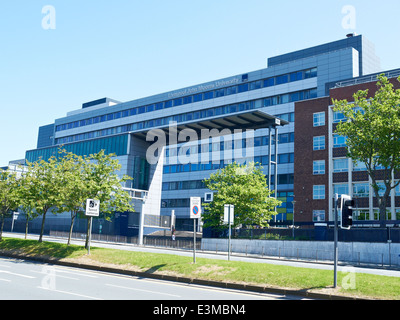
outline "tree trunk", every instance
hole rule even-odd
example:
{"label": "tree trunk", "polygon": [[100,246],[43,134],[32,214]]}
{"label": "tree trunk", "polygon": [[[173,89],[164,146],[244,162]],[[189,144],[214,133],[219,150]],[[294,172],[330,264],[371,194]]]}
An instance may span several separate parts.
{"label": "tree trunk", "polygon": [[91,227],[91,221],[90,217],[87,218],[88,222],[87,232],[86,236],[85,247],[87,250],[89,243],[89,235]]}
{"label": "tree trunk", "polygon": [[5,219],[4,215],[2,213],[1,217],[1,221],[0,232],[0,241],[4,240],[3,239],[2,237],[4,225]]}
{"label": "tree trunk", "polygon": [[68,245],[72,244],[71,243],[72,233],[73,231],[74,221],[76,217],[76,213],[71,212],[71,222],[70,229],[69,233],[67,246]]}
{"label": "tree trunk", "polygon": [[41,243],[43,240],[43,235],[44,231],[45,221],[47,211],[48,210],[44,211],[42,220],[41,231],[39,239],[39,243]]}
{"label": "tree trunk", "polygon": [[382,228],[386,228],[386,201],[380,200],[379,203],[379,215],[380,227]]}
{"label": "tree trunk", "polygon": [[26,218],[25,233],[25,239],[27,239],[28,231],[29,221],[28,216],[28,214]]}

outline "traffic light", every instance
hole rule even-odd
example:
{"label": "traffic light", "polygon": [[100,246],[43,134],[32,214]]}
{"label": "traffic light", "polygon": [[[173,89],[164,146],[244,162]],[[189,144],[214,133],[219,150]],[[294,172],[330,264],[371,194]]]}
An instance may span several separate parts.
{"label": "traffic light", "polygon": [[340,227],[344,229],[350,229],[353,223],[353,219],[352,215],[353,211],[354,201],[350,196],[346,195],[342,195],[341,198],[341,218],[340,223],[341,223]]}

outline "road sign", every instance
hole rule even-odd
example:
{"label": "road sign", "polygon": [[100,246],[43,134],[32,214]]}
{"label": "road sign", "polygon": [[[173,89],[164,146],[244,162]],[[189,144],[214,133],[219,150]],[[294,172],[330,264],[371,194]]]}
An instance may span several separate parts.
{"label": "road sign", "polygon": [[234,205],[227,204],[225,205],[224,206],[224,224],[228,224],[233,225],[234,223]]}
{"label": "road sign", "polygon": [[201,198],[199,197],[191,197],[190,200],[190,218],[193,219],[197,219],[201,218]]}
{"label": "road sign", "polygon": [[229,226],[228,241],[228,260],[230,260],[231,254],[231,227],[234,223],[234,205],[229,204],[225,204],[224,207],[224,224],[226,224]]}
{"label": "road sign", "polygon": [[98,217],[100,214],[100,202],[99,200],[87,199],[86,210],[86,216],[93,217]]}

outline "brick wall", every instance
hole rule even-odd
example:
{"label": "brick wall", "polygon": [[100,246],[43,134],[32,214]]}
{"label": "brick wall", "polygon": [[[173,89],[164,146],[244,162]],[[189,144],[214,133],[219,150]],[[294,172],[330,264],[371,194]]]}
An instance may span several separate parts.
{"label": "brick wall", "polygon": [[[294,166],[295,170],[294,179],[294,191],[296,204],[295,207],[295,222],[309,222],[313,220],[313,210],[325,210],[327,220],[328,208],[328,150],[328,108],[331,100],[327,97],[296,103],[295,111],[295,159]],[[313,200],[313,185],[325,185],[325,200]],[[324,160],[326,169],[324,175],[313,175],[313,161]],[[325,150],[313,151],[313,136],[325,136]],[[313,127],[313,114],[325,111],[325,126]]]}

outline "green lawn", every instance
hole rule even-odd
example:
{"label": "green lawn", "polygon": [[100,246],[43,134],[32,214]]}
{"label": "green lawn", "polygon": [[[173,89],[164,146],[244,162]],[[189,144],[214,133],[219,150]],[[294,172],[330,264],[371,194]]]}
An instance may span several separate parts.
{"label": "green lawn", "polygon": [[[5,238],[0,244],[0,250],[33,256],[43,256],[58,259],[82,259],[86,262],[119,265],[123,268],[131,267],[144,272],[159,272],[193,278],[240,283],[245,283],[290,289],[311,290],[326,290],[332,287],[333,279],[333,271],[273,265],[266,264],[206,259],[197,258],[197,263],[193,265],[193,258],[174,255],[136,252],[91,247],[91,256],[87,257],[87,250],[80,246],[68,245],[47,242],[39,243],[34,240],[26,240]],[[353,296],[380,299],[391,299],[400,300],[400,278],[357,273],[355,277],[355,289],[348,289],[340,288],[334,294],[343,294]],[[340,287],[343,279],[349,274],[338,272],[338,283]]]}

